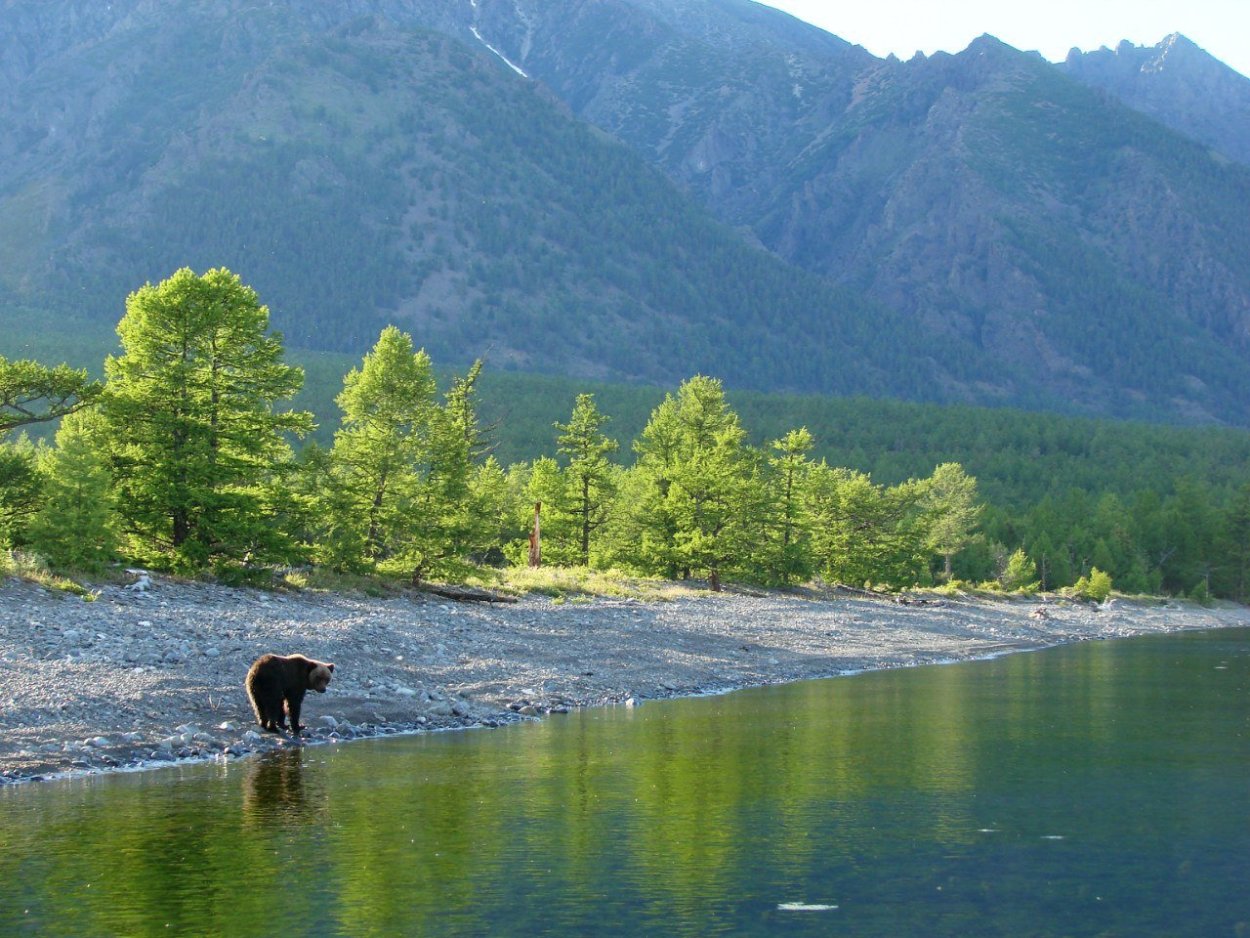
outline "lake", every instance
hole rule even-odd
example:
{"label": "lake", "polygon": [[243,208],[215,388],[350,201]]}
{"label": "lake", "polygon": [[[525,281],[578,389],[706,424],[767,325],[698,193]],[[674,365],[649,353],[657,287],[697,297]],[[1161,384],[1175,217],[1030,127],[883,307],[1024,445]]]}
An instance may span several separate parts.
{"label": "lake", "polygon": [[586,711],[512,727],[312,747],[248,761],[0,789],[0,935],[284,934],[405,935],[825,935],[1250,935],[1250,629],[1095,642],[971,663],[887,671],[624,709]]}

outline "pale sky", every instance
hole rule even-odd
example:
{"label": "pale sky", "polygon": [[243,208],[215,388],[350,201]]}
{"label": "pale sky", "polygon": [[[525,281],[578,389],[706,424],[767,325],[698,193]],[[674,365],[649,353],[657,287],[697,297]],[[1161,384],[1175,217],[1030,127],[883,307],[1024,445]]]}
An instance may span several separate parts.
{"label": "pale sky", "polygon": [[917,50],[930,54],[936,51],[960,52],[976,37],[986,32],[1023,51],[1039,51],[1048,60],[1061,61],[1074,45],[1086,52],[1105,45],[1113,48],[1124,38],[1136,45],[1153,46],[1172,32],[1179,32],[1229,66],[1250,77],[1250,0],[1033,0],[1024,3],[1013,0],[761,0],[883,57],[891,53],[908,60]]}

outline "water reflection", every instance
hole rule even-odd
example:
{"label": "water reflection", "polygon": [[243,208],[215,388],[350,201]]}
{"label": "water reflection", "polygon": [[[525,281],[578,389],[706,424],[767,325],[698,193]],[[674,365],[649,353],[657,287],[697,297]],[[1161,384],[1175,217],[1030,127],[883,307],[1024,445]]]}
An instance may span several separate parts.
{"label": "water reflection", "polygon": [[305,784],[305,755],[298,747],[276,752],[247,763],[244,769],[241,785],[242,799],[242,817],[247,827],[271,829],[276,825],[296,823],[324,823],[329,814],[329,795],[324,786],[324,776],[316,771],[309,772],[310,784]]}
{"label": "water reflection", "polygon": [[1250,632],[1226,632],[1081,646],[969,665],[891,672],[620,711],[590,711],[536,725],[293,750],[241,765],[0,791],[0,934],[272,933],[277,922],[287,934],[749,934],[753,933],[964,934],[1228,933],[1250,920],[1243,879],[1250,862]]}

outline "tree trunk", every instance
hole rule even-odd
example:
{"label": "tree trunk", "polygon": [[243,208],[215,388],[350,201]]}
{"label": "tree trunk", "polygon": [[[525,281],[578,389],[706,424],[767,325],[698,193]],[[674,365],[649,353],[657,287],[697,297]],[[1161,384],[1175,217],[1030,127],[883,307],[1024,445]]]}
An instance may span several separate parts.
{"label": "tree trunk", "polygon": [[540,520],[541,502],[535,502],[533,526],[529,538],[529,544],[528,567],[537,568],[541,566],[541,549]]}
{"label": "tree trunk", "polygon": [[589,489],[589,478],[585,476],[582,480],[581,532],[580,549],[582,566],[589,566],[589,551],[590,519],[591,511]]}

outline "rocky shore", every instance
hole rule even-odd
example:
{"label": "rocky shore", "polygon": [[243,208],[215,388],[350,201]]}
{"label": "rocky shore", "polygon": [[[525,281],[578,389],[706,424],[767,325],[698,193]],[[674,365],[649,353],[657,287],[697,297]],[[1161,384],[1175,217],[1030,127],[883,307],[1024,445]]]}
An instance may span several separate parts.
{"label": "rocky shore", "polygon": [[[415,731],[501,724],[589,706],[638,704],[650,698],[692,695],[869,670],[975,658],[1075,641],[1168,631],[1250,625],[1250,608],[1116,600],[1099,607],[1062,601],[949,599],[910,606],[874,598],[781,593],[764,596],[695,594],[665,602],[604,598],[560,602],[535,596],[509,605],[462,603],[412,596],[379,599],[317,592],[275,593],[153,578],[125,586],[101,586],[92,602],[15,579],[0,584],[0,784],[114,770],[156,767],[184,760],[231,759],[289,746]],[[242,685],[251,661],[269,651],[301,654],[337,664],[334,679],[326,695],[309,694],[304,705],[305,736],[302,741],[258,731]]]}

